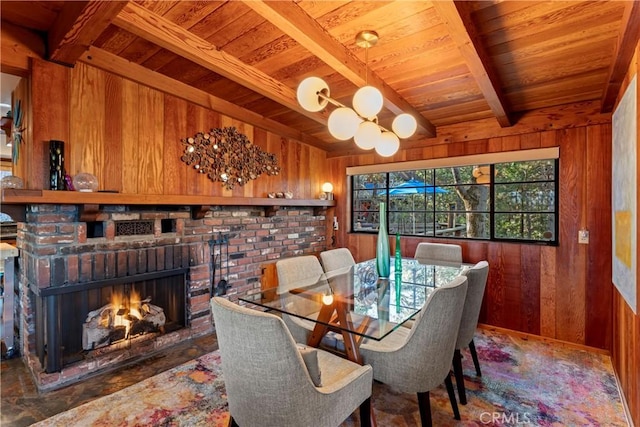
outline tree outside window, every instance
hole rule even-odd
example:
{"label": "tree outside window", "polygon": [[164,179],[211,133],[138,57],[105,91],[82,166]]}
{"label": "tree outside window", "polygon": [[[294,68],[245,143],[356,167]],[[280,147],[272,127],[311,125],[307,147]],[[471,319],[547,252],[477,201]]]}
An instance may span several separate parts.
{"label": "tree outside window", "polygon": [[360,175],[353,176],[352,187],[352,232],[376,232],[379,225],[379,203],[387,202],[389,232],[403,235],[494,240],[510,240],[557,244],[557,159],[475,165]]}

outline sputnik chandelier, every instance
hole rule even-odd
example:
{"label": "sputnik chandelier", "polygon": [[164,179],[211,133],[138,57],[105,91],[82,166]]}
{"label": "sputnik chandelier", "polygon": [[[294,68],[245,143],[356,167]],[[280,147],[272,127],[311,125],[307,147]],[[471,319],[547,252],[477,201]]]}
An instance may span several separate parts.
{"label": "sputnik chandelier", "polygon": [[[322,110],[330,103],[337,107],[330,114],[328,120],[328,129],[331,135],[339,140],[345,141],[353,138],[358,147],[365,150],[375,149],[378,154],[385,157],[391,156],[398,151],[400,143],[399,138],[409,138],[415,133],[417,126],[415,118],[409,114],[405,113],[396,116],[392,123],[392,131],[381,126],[378,122],[377,114],[381,111],[384,101],[381,92],[375,87],[368,85],[368,75],[365,75],[365,85],[357,90],[353,97],[353,108],[349,108],[331,97],[327,83],[319,77],[308,77],[301,82],[297,89],[297,100],[304,109],[311,112],[317,112]],[[370,30],[360,32],[356,36],[356,45],[365,48],[365,65],[368,65],[368,48],[375,45],[379,38],[377,32]]]}

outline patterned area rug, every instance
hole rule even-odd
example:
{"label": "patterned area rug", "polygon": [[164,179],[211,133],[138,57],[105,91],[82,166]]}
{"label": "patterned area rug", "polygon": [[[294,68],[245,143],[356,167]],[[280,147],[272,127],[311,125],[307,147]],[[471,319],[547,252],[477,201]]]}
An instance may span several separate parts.
{"label": "patterned area rug", "polygon": [[[444,385],[431,392],[431,406],[434,425],[451,426],[517,425],[526,426],[628,426],[609,357],[553,343],[526,339],[480,329],[475,340],[482,371],[482,378],[476,377],[470,355],[463,352],[468,405],[460,405],[461,421],[454,420]],[[225,426],[228,420],[225,390],[220,365],[220,357],[217,351],[208,354],[127,388],[52,417],[33,425],[40,426]],[[416,396],[397,392],[382,384],[374,383],[372,403],[379,427],[420,426]],[[357,411],[341,425],[346,427],[359,426]]]}

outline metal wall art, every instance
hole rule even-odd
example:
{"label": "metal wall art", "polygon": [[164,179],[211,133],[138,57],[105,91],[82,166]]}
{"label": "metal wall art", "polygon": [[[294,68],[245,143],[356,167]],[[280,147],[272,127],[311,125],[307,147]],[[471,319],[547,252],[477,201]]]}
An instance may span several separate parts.
{"label": "metal wall art", "polygon": [[205,173],[212,181],[221,181],[226,189],[233,189],[236,184],[241,186],[264,173],[268,175],[278,175],[280,170],[275,154],[265,152],[251,142],[246,135],[239,133],[235,127],[213,128],[209,133],[199,132],[193,137],[189,137],[181,140],[186,149],[181,160],[201,173]]}
{"label": "metal wall art", "polygon": [[23,125],[23,112],[21,104],[21,100],[16,100],[14,105],[13,112],[13,128],[11,133],[12,135],[12,160],[13,164],[17,164],[19,156],[20,147],[23,141],[23,136],[22,134],[25,129]]}

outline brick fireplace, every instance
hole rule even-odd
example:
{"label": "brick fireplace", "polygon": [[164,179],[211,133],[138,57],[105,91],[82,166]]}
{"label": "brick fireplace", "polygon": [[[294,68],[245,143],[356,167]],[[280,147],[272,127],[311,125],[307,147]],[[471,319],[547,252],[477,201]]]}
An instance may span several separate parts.
{"label": "brick fireplace", "polygon": [[[281,258],[304,254],[317,254],[326,248],[326,211],[311,207],[286,207],[274,210],[260,207],[216,206],[202,218],[194,219],[190,207],[104,206],[88,220],[83,216],[82,207],[74,205],[36,204],[27,206],[25,222],[19,222],[17,244],[20,250],[18,281],[20,304],[20,352],[41,391],[53,389],[82,380],[94,374],[142,359],[179,342],[214,331],[209,310],[209,300],[222,270],[230,286],[227,290],[230,299],[260,291],[263,266]],[[88,313],[109,303],[115,288],[127,291],[135,287],[165,306],[172,328],[146,333],[99,348],[77,348],[83,319]],[[228,250],[219,250],[221,241],[228,245]],[[212,277],[215,262],[217,266],[216,277]]]}

